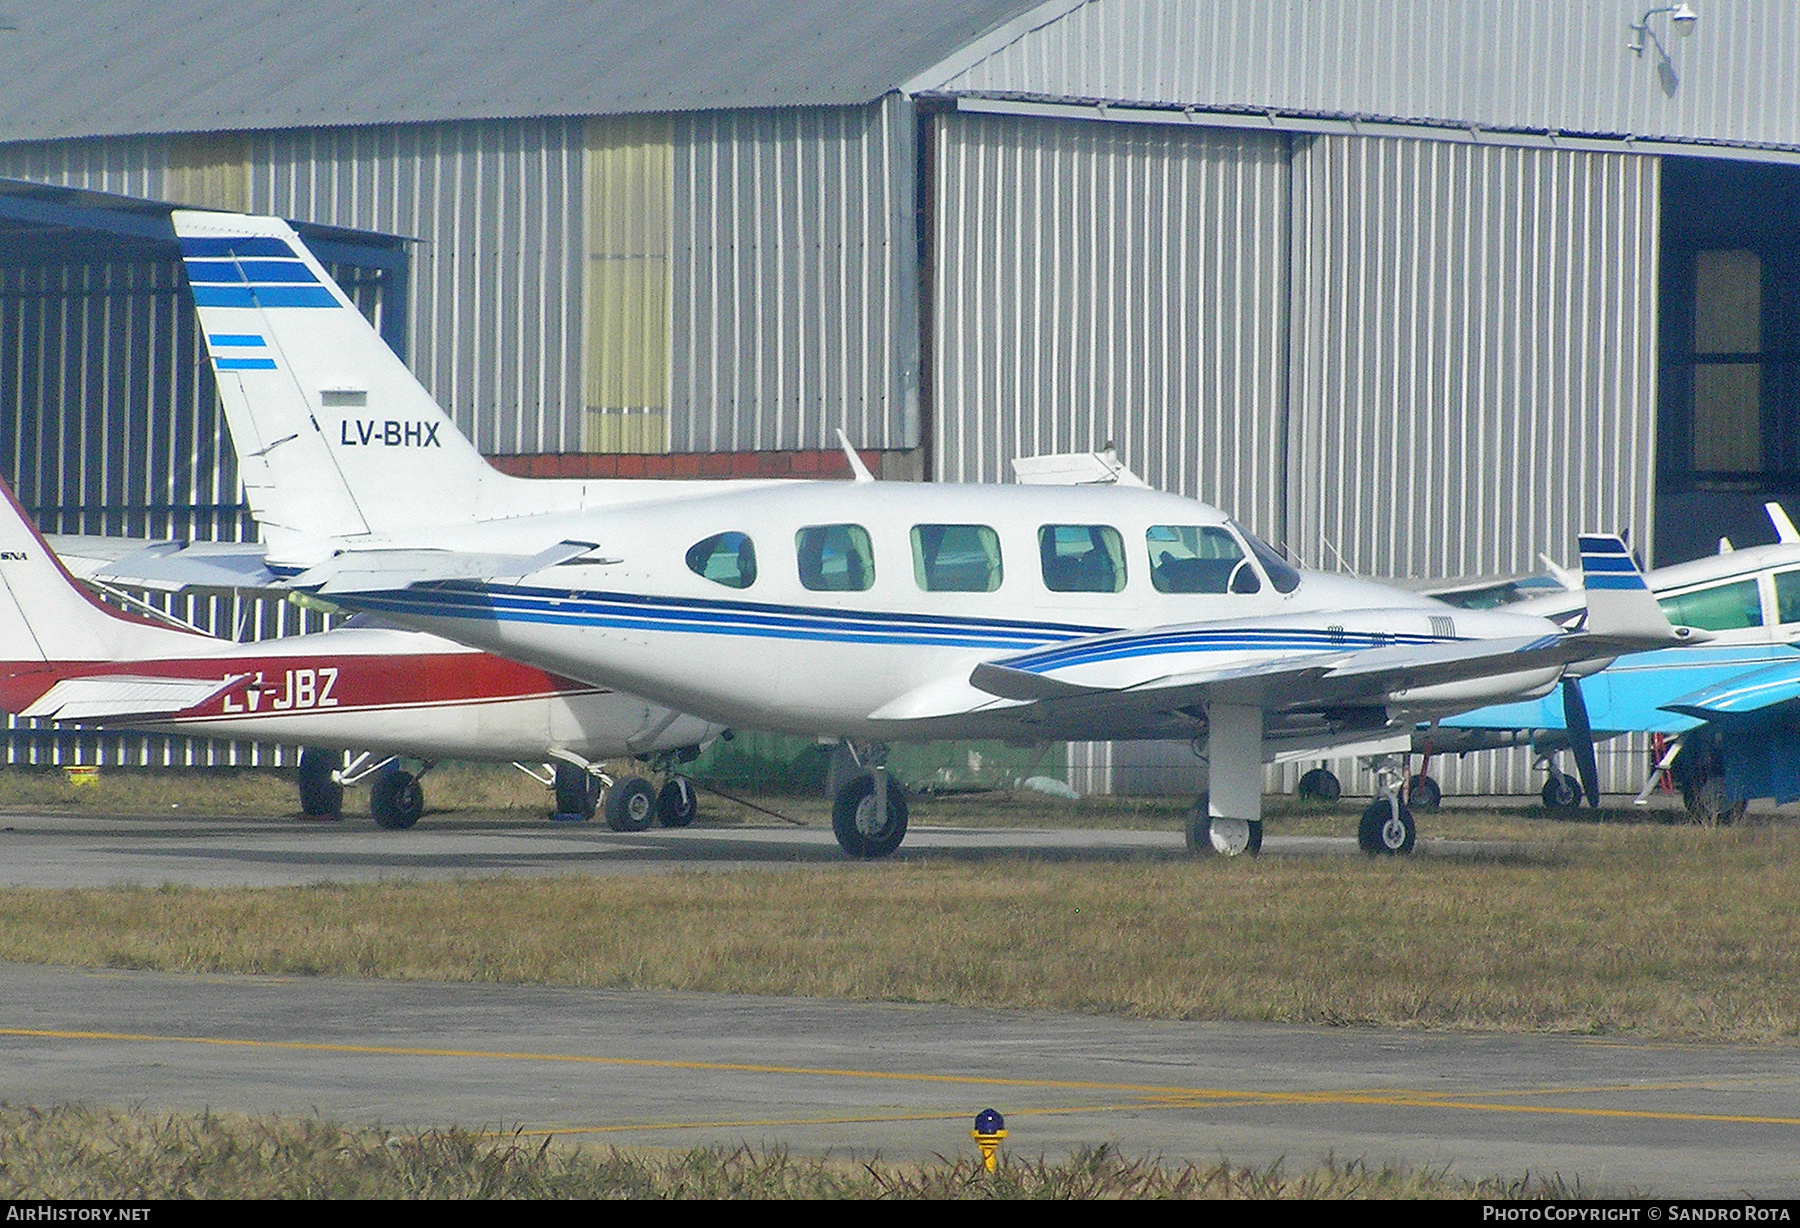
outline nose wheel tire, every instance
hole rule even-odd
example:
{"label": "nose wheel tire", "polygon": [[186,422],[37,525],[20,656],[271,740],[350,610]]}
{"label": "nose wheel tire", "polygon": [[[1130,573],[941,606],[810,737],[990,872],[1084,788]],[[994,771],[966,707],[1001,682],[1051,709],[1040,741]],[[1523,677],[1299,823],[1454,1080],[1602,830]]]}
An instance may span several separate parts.
{"label": "nose wheel tire", "polygon": [[407,830],[417,823],[423,812],[422,788],[414,775],[396,766],[378,773],[371,785],[370,796],[371,814],[379,826],[392,830]]}
{"label": "nose wheel tire", "polygon": [[1302,798],[1331,803],[1338,801],[1341,796],[1341,783],[1334,773],[1324,768],[1314,768],[1303,774],[1296,785],[1296,793]]}
{"label": "nose wheel tire", "polygon": [[656,809],[657,820],[664,828],[681,828],[691,825],[697,815],[697,797],[692,783],[682,776],[671,776],[665,783],[658,795]]}
{"label": "nose wheel tire", "polygon": [[648,782],[641,778],[629,777],[617,781],[607,790],[605,802],[606,822],[612,830],[620,832],[643,832],[651,826],[656,814],[657,797]]}
{"label": "nose wheel tire", "polygon": [[907,808],[904,790],[890,777],[886,778],[887,798],[885,823],[876,804],[874,775],[869,772],[851,778],[838,793],[833,806],[833,830],[844,852],[852,857],[870,859],[891,855],[900,845],[906,832]]}
{"label": "nose wheel tire", "polygon": [[1541,796],[1544,806],[1549,809],[1563,810],[1578,807],[1582,797],[1580,783],[1574,778],[1552,769],[1541,792]]}
{"label": "nose wheel tire", "polygon": [[1376,798],[1364,811],[1359,825],[1358,842],[1361,849],[1372,856],[1405,854],[1413,851],[1416,840],[1416,830],[1411,812],[1405,805],[1394,806],[1387,798]]}

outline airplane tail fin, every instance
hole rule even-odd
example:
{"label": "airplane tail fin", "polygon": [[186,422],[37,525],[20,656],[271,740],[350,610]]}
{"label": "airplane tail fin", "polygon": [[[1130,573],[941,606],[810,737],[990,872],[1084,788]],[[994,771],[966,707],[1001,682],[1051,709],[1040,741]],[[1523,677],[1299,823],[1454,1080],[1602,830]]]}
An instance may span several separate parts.
{"label": "airplane tail fin", "polygon": [[1667,619],[1624,540],[1616,534],[1584,534],[1580,536],[1582,572],[1588,611],[1584,629],[1592,637],[1642,642],[1646,646],[1694,641],[1700,638],[1686,628],[1675,629]]}
{"label": "airplane tail fin", "polygon": [[198,636],[108,608],[89,594],[62,567],[4,482],[0,484],[0,611],[0,655],[14,662],[106,661],[160,655],[191,654]]}
{"label": "airplane tail fin", "polygon": [[491,468],[366,320],[287,223],[277,218],[177,210],[172,218],[252,511],[278,541],[282,530],[306,538],[335,538],[396,531],[476,517],[485,487],[508,479]]}

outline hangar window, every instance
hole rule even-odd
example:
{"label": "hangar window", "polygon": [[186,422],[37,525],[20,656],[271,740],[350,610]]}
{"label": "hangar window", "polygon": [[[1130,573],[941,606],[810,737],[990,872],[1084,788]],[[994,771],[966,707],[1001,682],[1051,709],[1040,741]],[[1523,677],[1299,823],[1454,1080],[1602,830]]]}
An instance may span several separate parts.
{"label": "hangar window", "polygon": [[1214,526],[1180,526],[1158,525],[1149,527],[1146,536],[1153,585],[1159,592],[1182,594],[1221,594],[1229,592],[1249,593],[1260,590],[1260,581],[1235,537],[1226,529]]}
{"label": "hangar window", "polygon": [[921,591],[995,592],[1000,586],[1003,572],[998,534],[986,525],[951,524],[915,525],[911,531],[915,579]]}
{"label": "hangar window", "polygon": [[1125,587],[1126,569],[1121,535],[1114,527],[1103,525],[1044,525],[1038,532],[1043,581],[1049,590],[1055,592],[1119,592]]}
{"label": "hangar window", "polygon": [[730,588],[743,589],[754,583],[757,573],[754,545],[749,536],[741,532],[727,531],[703,539],[687,551],[686,564],[690,570],[706,579]]}
{"label": "hangar window", "polygon": [[874,561],[869,535],[861,526],[850,524],[804,527],[796,533],[796,549],[800,579],[806,589],[814,591],[864,591],[871,587],[874,577]]}
{"label": "hangar window", "polygon": [[1730,630],[1760,626],[1763,621],[1756,580],[1752,579],[1697,590],[1687,593],[1659,599],[1659,604],[1671,623],[1709,630]]}

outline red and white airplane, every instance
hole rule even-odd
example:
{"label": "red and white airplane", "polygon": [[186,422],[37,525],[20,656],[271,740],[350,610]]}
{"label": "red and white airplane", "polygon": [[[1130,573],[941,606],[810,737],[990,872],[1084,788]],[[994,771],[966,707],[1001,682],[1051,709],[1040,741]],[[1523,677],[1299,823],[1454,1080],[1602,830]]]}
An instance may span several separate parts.
{"label": "red and white airplane", "polygon": [[[339,813],[344,784],[371,777],[371,813],[384,828],[410,828],[424,810],[418,775],[398,758],[550,762],[553,769],[539,778],[555,787],[558,813],[593,814],[602,760],[633,756],[666,768],[722,733],[722,727],[620,692],[578,682],[423,633],[377,625],[352,625],[320,633],[242,644],[110,608],[81,587],[50,549],[4,483],[0,487],[0,710],[26,717],[188,735],[301,744],[300,789],[303,811],[314,816]],[[672,771],[659,794],[641,777],[611,781],[605,798],[608,823],[620,831],[687,824],[696,813],[692,784]],[[364,752],[347,766],[328,746]]]}

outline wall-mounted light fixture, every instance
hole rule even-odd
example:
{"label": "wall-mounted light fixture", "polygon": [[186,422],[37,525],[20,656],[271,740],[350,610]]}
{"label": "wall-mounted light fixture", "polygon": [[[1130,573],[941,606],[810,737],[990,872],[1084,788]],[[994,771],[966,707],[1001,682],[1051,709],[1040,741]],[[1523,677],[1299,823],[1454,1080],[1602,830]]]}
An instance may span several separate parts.
{"label": "wall-mounted light fixture", "polygon": [[1646,11],[1638,23],[1628,27],[1636,37],[1634,42],[1628,45],[1629,49],[1641,58],[1647,42],[1655,47],[1664,62],[1669,60],[1667,50],[1650,25],[1651,18],[1660,15],[1668,15],[1670,23],[1677,34],[1684,37],[1691,36],[1698,20],[1698,13],[1686,0],[1682,3],[1652,8]]}

